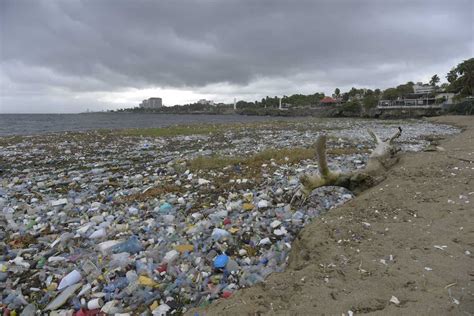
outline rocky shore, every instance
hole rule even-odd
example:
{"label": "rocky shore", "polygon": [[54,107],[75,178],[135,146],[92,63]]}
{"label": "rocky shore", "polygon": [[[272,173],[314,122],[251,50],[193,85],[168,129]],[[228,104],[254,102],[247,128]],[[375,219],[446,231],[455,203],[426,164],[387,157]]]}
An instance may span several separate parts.
{"label": "rocky shore", "polygon": [[[116,131],[101,131],[0,138],[0,225],[6,229],[0,231],[0,308],[6,313],[23,311],[24,315],[34,315],[36,311],[49,311],[53,314],[69,315],[112,314],[116,313],[150,315],[179,314],[197,306],[203,308],[216,299],[221,299],[210,307],[209,314],[234,314],[276,311],[306,312],[322,307],[312,297],[319,295],[313,287],[301,292],[306,286],[331,288],[336,301],[347,294],[343,288],[347,266],[355,265],[353,257],[366,255],[365,240],[388,235],[394,228],[383,229],[374,223],[375,218],[390,218],[393,225],[419,220],[419,211],[396,205],[406,203],[403,196],[379,206],[367,206],[359,213],[352,210],[345,215],[339,209],[327,211],[352,199],[352,193],[336,187],[323,188],[313,193],[311,202],[300,206],[290,205],[289,201],[299,184],[298,175],[317,169],[312,145],[320,133],[328,133],[329,164],[338,164],[343,170],[362,168],[373,145],[366,131],[368,127],[385,138],[399,126],[404,130],[398,143],[409,158],[424,166],[409,153],[434,149],[437,140],[459,132],[458,128],[419,120],[401,121],[385,121],[354,119],[302,119],[301,121],[182,127],[178,128]],[[363,259],[355,279],[370,279],[380,263],[386,271],[402,258],[396,251],[380,252],[375,260]],[[373,304],[389,308],[389,303],[380,299],[382,293],[358,310],[348,303],[328,313],[371,310]],[[358,207],[358,201],[374,192],[372,199],[392,191],[382,185],[342,207]],[[405,192],[406,197],[416,196],[423,202],[427,195],[413,188]],[[394,293],[398,301],[397,308],[409,306],[410,298]],[[451,197],[446,207],[453,207],[465,201]],[[317,229],[316,237],[307,232],[316,225],[330,226]],[[421,170],[415,169],[410,179],[417,182]],[[293,303],[296,296],[308,304]],[[393,172],[404,173],[403,164]],[[463,191],[466,202],[473,195]],[[354,227],[335,227],[343,222]],[[334,242],[335,249],[322,250]],[[452,299],[463,300],[454,291]],[[415,155],[437,155],[431,152]],[[335,255],[342,250],[351,252]],[[452,284],[450,291],[459,289]]]}

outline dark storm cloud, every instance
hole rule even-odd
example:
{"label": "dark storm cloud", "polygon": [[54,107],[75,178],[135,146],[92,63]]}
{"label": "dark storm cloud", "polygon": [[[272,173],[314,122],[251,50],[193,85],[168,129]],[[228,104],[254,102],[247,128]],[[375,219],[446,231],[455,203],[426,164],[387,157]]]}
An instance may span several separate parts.
{"label": "dark storm cloud", "polygon": [[[100,91],[115,91],[127,88],[168,87],[192,87],[200,89],[208,85],[223,83],[245,87],[262,78],[300,78],[302,86],[311,82],[316,87],[361,85],[376,86],[391,83],[404,72],[416,73],[416,69],[436,69],[435,65],[445,65],[473,55],[473,2],[469,0],[431,1],[175,1],[98,0],[84,1],[48,1],[4,0],[0,2],[1,44],[1,67],[2,93],[11,99],[26,92],[69,91],[73,93]],[[289,85],[298,86],[298,81],[292,81]]]}

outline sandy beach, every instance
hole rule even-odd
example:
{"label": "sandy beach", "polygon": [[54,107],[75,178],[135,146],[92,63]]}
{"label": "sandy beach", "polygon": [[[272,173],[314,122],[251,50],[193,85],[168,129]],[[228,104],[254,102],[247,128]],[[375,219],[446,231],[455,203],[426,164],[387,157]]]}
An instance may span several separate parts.
{"label": "sandy beach", "polygon": [[[259,315],[264,314],[287,315],[341,315],[360,314],[383,315],[471,315],[474,310],[473,259],[474,217],[474,120],[470,117],[453,116],[432,118],[431,121],[453,124],[463,128],[463,133],[439,142],[444,151],[438,151],[404,154],[399,164],[391,170],[387,179],[377,186],[363,193],[355,199],[317,219],[303,229],[296,239],[291,250],[288,269],[282,273],[274,273],[264,282],[253,287],[239,291],[231,298],[218,300],[208,308],[199,310],[199,315]],[[197,310],[191,310],[188,315],[193,315]]]}
{"label": "sandy beach", "polygon": [[[450,125],[418,120],[310,119],[277,122],[176,126],[168,128],[56,133],[32,136],[9,136],[1,138],[0,224],[7,229],[0,232],[0,272],[1,308],[9,311],[36,310],[72,313],[83,311],[91,301],[105,313],[147,313],[159,310],[180,314],[194,307],[211,308],[205,314],[253,314],[273,312],[284,314],[337,314],[367,311],[419,313],[429,307],[432,313],[469,310],[468,267],[472,251],[467,234],[472,233],[468,211],[474,194],[468,179],[472,174],[472,121],[465,117],[437,119],[466,128],[464,133]],[[399,126],[404,131],[396,145],[401,147],[401,162],[390,172],[387,180],[356,198],[346,189],[335,187],[320,188],[311,203],[290,205],[290,200],[299,186],[299,175],[318,170],[313,143],[321,133],[329,135],[328,160],[331,168],[343,171],[363,168],[374,145],[367,132],[370,128],[383,138],[389,137]],[[75,279],[65,292],[59,288],[71,274]],[[436,145],[444,147],[444,151],[431,151]],[[432,304],[431,295],[440,306]]]}
{"label": "sandy beach", "polygon": [[62,1],[0,0],[0,316],[72,316],[345,315],[474,315],[474,69],[474,0],[362,1],[132,1],[128,0]]}

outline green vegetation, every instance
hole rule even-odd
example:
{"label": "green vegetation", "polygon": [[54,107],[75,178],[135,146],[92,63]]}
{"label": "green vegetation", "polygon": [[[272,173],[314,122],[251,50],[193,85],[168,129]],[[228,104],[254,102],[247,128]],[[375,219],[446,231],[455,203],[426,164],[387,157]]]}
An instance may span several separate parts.
{"label": "green vegetation", "polygon": [[228,166],[238,165],[242,163],[243,159],[234,157],[214,156],[200,156],[193,159],[188,162],[189,168],[194,171],[199,170],[207,170],[222,169]]}
{"label": "green vegetation", "polygon": [[360,101],[356,100],[352,100],[347,102],[342,106],[343,111],[348,112],[356,113],[360,113],[361,109],[361,106]]}
{"label": "green vegetation", "polygon": [[289,96],[284,96],[282,99],[282,103],[290,105],[294,107],[303,106],[314,105],[318,104],[321,99],[324,98],[324,93],[314,93],[316,94],[308,95],[296,94]]}
{"label": "green vegetation", "polygon": [[276,120],[261,122],[235,123],[203,124],[181,125],[176,125],[160,128],[138,128],[113,131],[106,131],[109,133],[118,134],[122,136],[154,137],[169,137],[193,135],[205,135],[222,133],[226,131],[232,130],[237,133],[241,130],[255,130],[259,129],[274,130],[294,128],[298,129],[299,124],[306,122],[310,124],[315,122],[315,120],[308,118],[303,121],[301,120],[293,122],[292,121]]}
{"label": "green vegetation", "polygon": [[474,100],[470,99],[471,100],[467,99],[465,100],[453,105],[447,109],[447,113],[461,115],[474,115]]}
{"label": "green vegetation", "polygon": [[447,90],[458,94],[458,99],[465,97],[474,96],[474,58],[466,60],[459,64],[454,68],[450,70],[446,76],[449,83]]}
{"label": "green vegetation", "polygon": [[224,124],[208,124],[204,125],[186,125],[188,126],[178,125],[161,128],[154,128],[132,129],[123,130],[118,132],[120,134],[126,136],[134,136],[157,137],[171,137],[176,136],[197,135],[210,134],[219,132],[224,130]]}
{"label": "green vegetation", "polygon": [[[333,96],[343,106],[327,105],[325,110],[320,107],[320,100],[324,97],[324,93],[316,93],[307,95],[297,94],[282,97],[281,102],[286,111],[279,110],[280,99],[276,96],[272,97],[267,96],[259,101],[250,102],[241,100],[237,102],[237,114],[249,115],[290,116],[359,116],[370,115],[372,109],[376,107],[379,100],[396,100],[414,93],[414,83],[410,81],[395,87],[388,88],[383,91],[352,87],[349,91],[341,93],[341,89],[335,88]],[[429,83],[438,91],[456,93],[455,101],[460,102],[465,98],[474,94],[474,58],[462,62],[452,69],[446,76],[448,83],[444,83],[439,86],[440,78],[437,74],[433,75]],[[210,104],[192,103],[194,104],[179,105],[157,109],[145,109],[139,108],[119,110],[118,112],[143,112],[183,114],[231,114],[236,113],[232,104]],[[171,136],[175,134],[186,135],[194,132],[184,130],[175,132],[154,130],[148,132],[153,136]],[[196,133],[208,133],[205,129]],[[312,110],[319,107],[318,111]],[[429,95],[433,97],[435,93]]]}
{"label": "green vegetation", "polygon": [[413,87],[414,83],[410,81],[405,84],[400,85],[395,88],[389,88],[384,91],[382,95],[382,99],[389,100],[395,100],[402,97],[407,95],[408,94],[414,93]]}
{"label": "green vegetation", "polygon": [[[315,105],[319,104],[319,101],[324,97],[324,93],[317,93],[308,95],[298,94],[294,94],[290,96],[283,96],[281,102],[282,100],[282,105],[286,108],[301,107]],[[237,107],[239,110],[258,109],[279,109],[279,99],[277,96],[271,97],[267,96],[259,101],[251,102],[241,101],[237,102]]]}
{"label": "green vegetation", "polygon": [[315,148],[309,148],[294,147],[290,148],[272,149],[267,149],[254,155],[249,161],[258,163],[263,163],[272,159],[277,163],[281,164],[285,162],[291,164],[307,159],[311,159],[315,157]]}
{"label": "green vegetation", "polygon": [[149,113],[172,114],[229,114],[233,113],[233,105],[220,103],[215,105],[207,104],[195,103],[190,104],[163,107],[156,109],[141,108],[139,107],[123,109],[118,110],[115,112],[140,113]]}
{"label": "green vegetation", "polygon": [[366,93],[362,101],[362,104],[365,111],[367,111],[371,109],[376,107],[378,103],[379,97],[380,96],[374,93]]}
{"label": "green vegetation", "polygon": [[433,75],[429,83],[430,83],[431,86],[436,86],[440,81],[440,79],[438,75],[436,74],[434,75]]}
{"label": "green vegetation", "polygon": [[[305,148],[301,147],[279,148],[270,148],[246,157],[212,156],[200,156],[187,162],[189,168],[193,171],[206,170],[219,170],[231,166],[238,166],[248,168],[255,170],[261,168],[262,164],[267,164],[272,161],[278,164],[293,164],[298,163],[303,160],[316,158],[315,145],[310,146],[312,147]],[[354,147],[346,147],[342,148],[330,148],[326,151],[328,155],[336,155],[336,156],[367,152],[367,150],[361,149]]]}
{"label": "green vegetation", "polygon": [[252,168],[260,168],[262,164],[270,162],[273,158],[273,162],[280,164],[284,163],[293,164],[305,159],[311,159],[315,157],[315,148],[310,148],[293,147],[291,148],[271,149],[267,149],[247,157],[236,157],[214,156],[200,156],[188,162],[189,168],[194,171],[201,170],[208,170],[221,169],[230,166],[235,166],[237,165]]}

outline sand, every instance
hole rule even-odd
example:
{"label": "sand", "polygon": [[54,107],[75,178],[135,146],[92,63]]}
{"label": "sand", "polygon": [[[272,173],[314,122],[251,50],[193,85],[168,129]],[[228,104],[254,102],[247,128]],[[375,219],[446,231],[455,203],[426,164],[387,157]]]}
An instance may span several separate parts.
{"label": "sand", "polygon": [[351,311],[355,314],[388,315],[470,315],[474,313],[474,118],[465,116],[436,117],[430,120],[456,125],[463,128],[463,133],[441,141],[439,145],[446,151],[431,151],[403,155],[399,164],[392,169],[384,182],[360,194],[357,198],[317,219],[303,229],[293,244],[288,267],[285,272],[272,274],[264,283],[237,292],[230,299],[220,299],[204,309],[192,309],[188,314],[211,315],[348,315]]}

